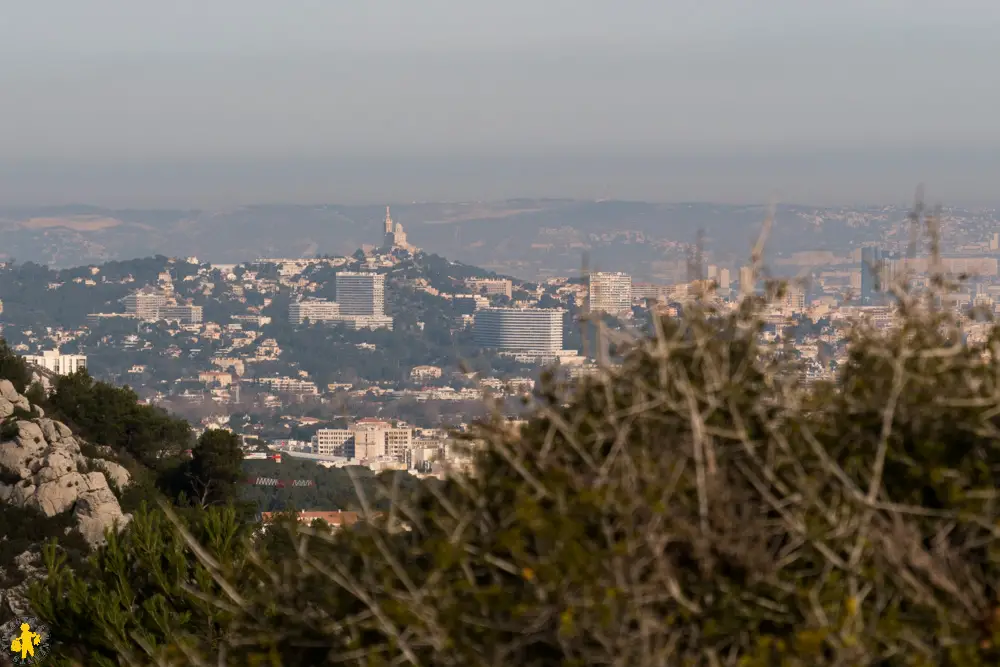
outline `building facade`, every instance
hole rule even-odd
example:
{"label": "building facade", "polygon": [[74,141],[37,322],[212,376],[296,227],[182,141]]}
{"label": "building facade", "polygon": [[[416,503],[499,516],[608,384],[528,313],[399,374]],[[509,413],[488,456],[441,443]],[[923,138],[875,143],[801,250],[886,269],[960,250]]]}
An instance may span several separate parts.
{"label": "building facade", "polygon": [[620,272],[592,272],[588,278],[588,302],[590,312],[600,312],[618,316],[625,315],[631,313],[632,291],[632,280],[630,275]]}
{"label": "building facade", "polygon": [[151,320],[156,321],[159,317],[159,310],[166,305],[167,299],[163,293],[149,289],[143,289],[132,293],[125,297],[124,301],[126,312],[144,320]]}
{"label": "building facade", "polygon": [[203,320],[203,307],[192,305],[163,305],[158,310],[155,319],[160,320],[175,321],[181,324],[201,324]]}
{"label": "building facade", "polygon": [[740,268],[739,275],[739,286],[741,296],[749,296],[755,293],[756,289],[756,283],[754,270],[754,266],[744,266]]}
{"label": "building facade", "polygon": [[200,324],[203,320],[203,306],[176,303],[174,299],[163,292],[152,288],[146,287],[130,294],[124,298],[126,314],[145,321],[156,321],[161,320],[174,321],[184,324]]}
{"label": "building facade", "polygon": [[488,295],[502,295],[511,298],[512,294],[512,282],[508,279],[471,279],[466,281],[466,285],[475,293],[484,293]]}
{"label": "building facade", "polygon": [[376,419],[361,419],[346,429],[319,429],[313,439],[312,443],[316,454],[362,460],[373,460],[381,458],[390,458],[397,461],[405,461],[413,442],[413,429],[408,427],[395,427],[389,422]]}
{"label": "building facade", "polygon": [[87,368],[87,357],[84,355],[67,355],[61,354],[56,350],[45,351],[40,355],[28,355],[24,357],[26,362],[39,366],[60,375],[69,375],[81,369]]}
{"label": "building facade", "polygon": [[525,350],[554,353],[563,350],[563,341],[564,321],[566,310],[557,308],[553,309],[523,308],[485,308],[476,312],[474,319],[474,333],[476,342],[483,347],[494,348],[501,350]]}
{"label": "building facade", "polygon": [[796,284],[789,284],[786,288],[781,304],[784,310],[793,313],[800,313],[805,311],[807,302],[807,297],[806,290],[803,286]]}
{"label": "building facade", "polygon": [[335,298],[338,305],[340,315],[353,316],[384,317],[385,297],[385,274],[362,272],[338,272],[335,278]]}
{"label": "building facade", "polygon": [[340,315],[340,307],[339,303],[323,299],[308,298],[294,302],[289,305],[289,319],[292,324],[299,325],[308,320],[313,323],[318,322],[336,321]]}

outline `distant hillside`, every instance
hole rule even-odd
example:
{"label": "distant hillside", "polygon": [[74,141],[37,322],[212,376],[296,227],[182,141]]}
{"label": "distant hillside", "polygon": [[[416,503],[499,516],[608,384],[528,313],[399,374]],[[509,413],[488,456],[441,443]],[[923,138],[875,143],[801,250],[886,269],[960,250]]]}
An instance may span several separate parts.
{"label": "distant hillside", "polygon": [[[698,229],[705,229],[707,246],[721,263],[743,259],[766,214],[765,207],[704,204],[658,204],[641,202],[548,200],[544,199],[480,203],[420,203],[392,206],[393,217],[404,225],[411,241],[425,250],[502,273],[533,279],[549,274],[565,274],[579,270],[583,253],[589,252],[593,265],[611,270],[628,268],[637,278],[670,279],[683,275],[686,245],[694,242]],[[192,256],[215,262],[240,262],[260,256],[296,257],[320,254],[350,254],[362,245],[381,241],[382,206],[317,206],[271,205],[220,211],[176,210],[115,210],[92,207],[0,208],[0,231],[4,239],[0,260],[13,258],[60,267],[149,255]],[[781,231],[772,239],[771,252],[782,253],[807,250],[840,250],[847,242],[877,238],[878,229],[850,225],[839,211],[785,205],[777,210],[777,224]]]}

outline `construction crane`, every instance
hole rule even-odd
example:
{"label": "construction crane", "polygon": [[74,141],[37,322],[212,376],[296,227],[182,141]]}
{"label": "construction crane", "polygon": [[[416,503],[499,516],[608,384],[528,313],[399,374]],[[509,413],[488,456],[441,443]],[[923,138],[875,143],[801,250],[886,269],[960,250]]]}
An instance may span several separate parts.
{"label": "construction crane", "polygon": [[254,477],[244,480],[246,484],[258,486],[273,486],[277,488],[294,487],[308,487],[315,486],[315,481],[310,479],[283,479],[263,477]]}

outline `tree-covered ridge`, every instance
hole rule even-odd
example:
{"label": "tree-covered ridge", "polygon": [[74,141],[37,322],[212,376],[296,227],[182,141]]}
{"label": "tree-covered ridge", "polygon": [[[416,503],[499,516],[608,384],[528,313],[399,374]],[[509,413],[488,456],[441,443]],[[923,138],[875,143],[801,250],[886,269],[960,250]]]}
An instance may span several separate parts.
{"label": "tree-covered ridge", "polygon": [[[367,510],[373,498],[360,500],[367,521],[332,535],[320,530],[273,529],[255,541],[228,528],[225,510],[212,508],[206,517],[149,515],[134,540],[113,542],[87,577],[53,568],[54,576],[35,592],[38,608],[62,641],[63,656],[93,654],[141,665],[501,664],[506,665],[996,665],[1000,659],[996,490],[1000,465],[998,430],[1000,328],[982,344],[964,344],[952,321],[926,301],[906,298],[901,325],[889,334],[857,328],[848,363],[835,383],[803,388],[794,364],[759,344],[760,316],[753,301],[733,315],[689,308],[681,318],[656,320],[654,336],[622,344],[622,367],[572,385],[547,382],[526,428],[516,434],[497,422],[475,434],[472,474],[406,489],[387,479],[378,498],[391,501],[382,519]],[[154,545],[165,545],[173,578],[146,576],[164,569]],[[153,610],[136,613],[140,589],[156,600]],[[101,603],[111,612],[84,618],[80,611]]]}
{"label": "tree-covered ridge", "polygon": [[247,479],[260,477],[287,480],[310,480],[314,485],[308,486],[279,488],[272,486],[246,484],[240,496],[262,512],[278,512],[294,510],[344,510],[359,511],[363,509],[355,485],[357,483],[370,499],[375,509],[388,510],[388,499],[376,500],[375,489],[379,486],[392,486],[394,478],[398,476],[402,487],[407,490],[418,482],[410,473],[390,471],[375,473],[369,467],[353,466],[346,468],[325,468],[312,461],[296,459],[286,455],[280,464],[272,461],[250,460],[243,463],[243,472]]}
{"label": "tree-covered ridge", "polygon": [[[146,284],[156,284],[159,273],[169,269],[178,281],[197,272],[199,267],[183,261],[174,261],[161,255],[124,261],[112,261],[98,265],[99,273],[93,274],[89,265],[59,270],[31,262],[9,264],[3,271],[3,279],[0,283],[0,300],[4,301],[5,321],[21,325],[77,327],[86,323],[88,314],[98,312],[114,312],[123,310],[119,301],[132,291]],[[91,286],[79,281],[93,279],[97,284]],[[57,285],[58,289],[50,289],[50,285]]]}
{"label": "tree-covered ridge", "polygon": [[[0,267],[0,297],[5,303],[4,320],[12,343],[33,346],[54,344],[49,327],[70,334],[63,351],[87,353],[91,370],[101,378],[130,377],[140,394],[182,389],[184,379],[199,387],[198,372],[213,368],[211,359],[232,347],[239,333],[218,338],[183,331],[175,324],[116,318],[88,321],[87,314],[124,311],[123,298],[139,287],[157,284],[160,273],[170,272],[177,297],[202,307],[204,321],[230,325],[234,316],[261,315],[270,321],[261,325],[243,321],[240,325],[255,330],[258,340],[275,339],[284,353],[278,361],[248,365],[249,376],[281,375],[306,369],[321,388],[333,382],[382,381],[408,381],[411,367],[430,364],[456,372],[464,363],[475,370],[524,375],[529,369],[477,346],[461,318],[472,313],[472,305],[424,291],[423,287],[449,294],[470,292],[464,281],[474,277],[498,277],[494,273],[432,254],[419,253],[398,258],[396,265],[377,269],[387,274],[386,309],[394,319],[394,331],[352,331],[343,327],[291,325],[288,318],[289,301],[301,295],[279,279],[277,264],[236,265],[231,272],[159,256],[56,271],[31,262]],[[318,262],[306,268],[301,276],[310,282],[308,295],[334,299],[336,272],[364,268],[363,257],[342,266]],[[567,318],[566,337],[570,344],[577,332],[571,317]],[[379,352],[358,346],[363,343],[374,344]],[[133,366],[144,367],[143,373],[129,374]],[[503,304],[507,297],[493,296],[494,303]]]}

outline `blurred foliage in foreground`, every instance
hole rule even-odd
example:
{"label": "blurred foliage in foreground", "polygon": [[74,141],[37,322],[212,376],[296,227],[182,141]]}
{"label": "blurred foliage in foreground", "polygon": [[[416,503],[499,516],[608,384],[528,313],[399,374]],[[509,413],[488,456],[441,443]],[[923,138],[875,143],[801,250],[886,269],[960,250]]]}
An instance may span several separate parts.
{"label": "blurred foliage in foreground", "polygon": [[436,485],[382,491],[392,499],[391,512],[332,535],[322,528],[296,528],[290,520],[253,539],[230,510],[213,508],[177,516],[168,506],[139,515],[124,536],[113,538],[85,572],[69,572],[49,549],[50,578],[34,590],[35,607],[53,629],[66,665],[390,665],[831,665],[1000,665],[1000,562],[997,481],[1000,474],[1000,330],[979,345],[964,344],[953,322],[928,299],[904,297],[900,325],[887,334],[857,327],[847,363],[834,383],[804,388],[792,363],[758,343],[760,302],[746,301],[736,314],[689,308],[681,319],[659,321],[655,337],[628,343],[623,364],[572,386],[548,381],[524,430],[515,435],[498,420],[475,433],[473,473]]}

